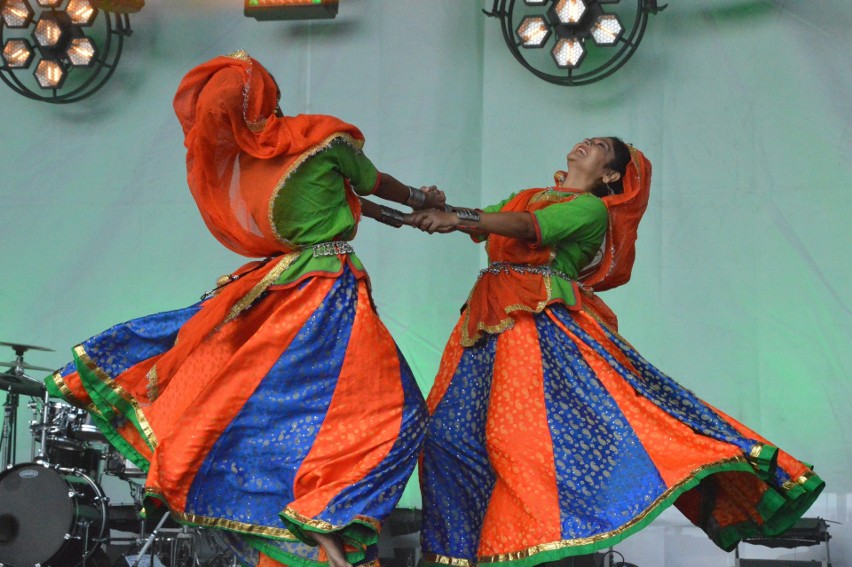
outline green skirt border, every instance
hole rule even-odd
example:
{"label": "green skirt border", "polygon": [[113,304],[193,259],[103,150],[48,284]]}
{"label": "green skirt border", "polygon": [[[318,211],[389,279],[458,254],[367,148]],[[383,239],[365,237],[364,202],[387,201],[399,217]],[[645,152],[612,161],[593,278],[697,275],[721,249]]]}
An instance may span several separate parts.
{"label": "green skirt border", "polygon": [[[646,527],[681,496],[698,485],[704,479],[721,472],[745,472],[762,477],[761,471],[751,464],[742,456],[705,466],[695,472],[687,479],[670,489],[634,520],[613,531],[590,538],[543,543],[520,551],[481,558],[477,565],[529,567],[578,555],[585,555],[614,545]],[[787,482],[782,488],[783,492],[771,486],[764,494],[756,509],[764,522],[762,527],[747,523],[725,527],[709,534],[712,540],[726,551],[732,551],[740,540],[751,537],[778,535],[790,528],[813,503],[826,485],[816,474],[812,472],[795,482]],[[422,562],[423,567],[473,567],[474,563],[467,560],[425,553]],[[770,447],[765,455],[775,455]]]}

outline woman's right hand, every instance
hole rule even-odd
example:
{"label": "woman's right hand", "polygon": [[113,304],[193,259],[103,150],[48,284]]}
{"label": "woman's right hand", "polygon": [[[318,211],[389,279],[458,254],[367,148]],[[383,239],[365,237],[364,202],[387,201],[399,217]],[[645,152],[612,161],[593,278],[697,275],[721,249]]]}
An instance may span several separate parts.
{"label": "woman's right hand", "polygon": [[446,204],[446,198],[445,193],[434,186],[424,186],[419,189],[424,192],[426,199],[421,209],[444,209]]}

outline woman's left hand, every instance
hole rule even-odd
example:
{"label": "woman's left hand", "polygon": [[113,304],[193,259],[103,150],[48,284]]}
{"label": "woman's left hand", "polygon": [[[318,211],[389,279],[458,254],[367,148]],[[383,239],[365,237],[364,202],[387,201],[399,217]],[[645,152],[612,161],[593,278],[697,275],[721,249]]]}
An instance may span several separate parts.
{"label": "woman's left hand", "polygon": [[448,233],[457,229],[459,221],[458,216],[454,213],[436,209],[425,209],[413,212],[410,216],[411,225],[427,233]]}

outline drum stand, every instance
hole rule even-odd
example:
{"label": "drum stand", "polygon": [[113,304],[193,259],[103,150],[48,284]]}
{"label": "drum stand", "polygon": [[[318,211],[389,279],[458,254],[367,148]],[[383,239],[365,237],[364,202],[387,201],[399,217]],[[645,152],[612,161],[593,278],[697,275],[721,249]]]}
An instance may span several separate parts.
{"label": "drum stand", "polygon": [[163,516],[157,525],[151,533],[138,553],[136,558],[131,567],[138,567],[148,549],[154,542],[160,530],[170,516],[168,512],[163,515]]}

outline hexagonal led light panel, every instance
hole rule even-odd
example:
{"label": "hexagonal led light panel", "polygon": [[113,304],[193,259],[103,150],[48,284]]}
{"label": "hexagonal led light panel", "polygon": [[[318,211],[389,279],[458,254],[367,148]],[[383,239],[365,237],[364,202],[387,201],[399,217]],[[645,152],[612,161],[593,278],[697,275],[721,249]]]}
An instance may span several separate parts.
{"label": "hexagonal led light panel", "polygon": [[95,47],[91,39],[84,37],[79,38],[74,38],[70,43],[66,51],[66,54],[73,67],[86,67],[91,66],[94,62],[96,51]]}
{"label": "hexagonal led light panel", "polygon": [[584,0],[560,0],[554,5],[555,12],[560,22],[564,24],[575,24],[579,22],[587,8],[586,4]]}
{"label": "hexagonal led light panel", "polygon": [[60,89],[65,79],[66,74],[59,62],[47,59],[42,59],[37,66],[34,74],[37,81],[41,88],[46,89]]}
{"label": "hexagonal led light panel", "polygon": [[483,10],[486,16],[499,19],[503,39],[515,59],[526,69],[539,78],[556,85],[567,86],[587,85],[612,75],[632,57],[643,37],[649,17],[668,7],[656,0],[492,0],[493,6],[490,10]]}
{"label": "hexagonal led light panel", "polygon": [[23,69],[28,67],[33,59],[34,53],[32,48],[26,39],[11,39],[6,42],[2,52],[2,56],[7,66],[13,69]]}
{"label": "hexagonal led light panel", "polygon": [[97,11],[88,0],[70,0],[66,9],[66,11],[72,23],[81,26],[89,26],[97,15]]}
{"label": "hexagonal led light panel", "polygon": [[577,67],[582,60],[585,54],[585,48],[580,40],[573,38],[563,38],[559,40],[551,51],[551,53],[558,67],[563,68],[568,68],[572,69]]}
{"label": "hexagonal led light panel", "polygon": [[550,35],[551,31],[550,27],[543,17],[535,16],[528,16],[522,20],[516,32],[524,47],[533,48],[538,48],[542,47]]}
{"label": "hexagonal led light panel", "polygon": [[623,31],[623,27],[617,16],[613,14],[601,14],[594,24],[591,31],[592,36],[595,42],[600,45],[612,45],[616,43]]}
{"label": "hexagonal led light panel", "polygon": [[53,47],[57,45],[62,37],[63,33],[63,29],[55,15],[49,13],[45,13],[40,16],[33,33],[33,36],[38,44],[43,47]]}
{"label": "hexagonal led light panel", "polygon": [[2,7],[2,17],[4,24],[10,28],[25,28],[29,26],[32,21],[34,14],[33,10],[29,4],[24,0],[6,0]]}
{"label": "hexagonal led light panel", "polygon": [[0,80],[17,93],[30,99],[55,104],[71,103],[87,98],[102,88],[114,73],[122,52],[123,41],[132,34],[127,10],[104,10],[99,8],[102,2],[112,7],[134,4],[139,9],[145,0],[0,0]]}

